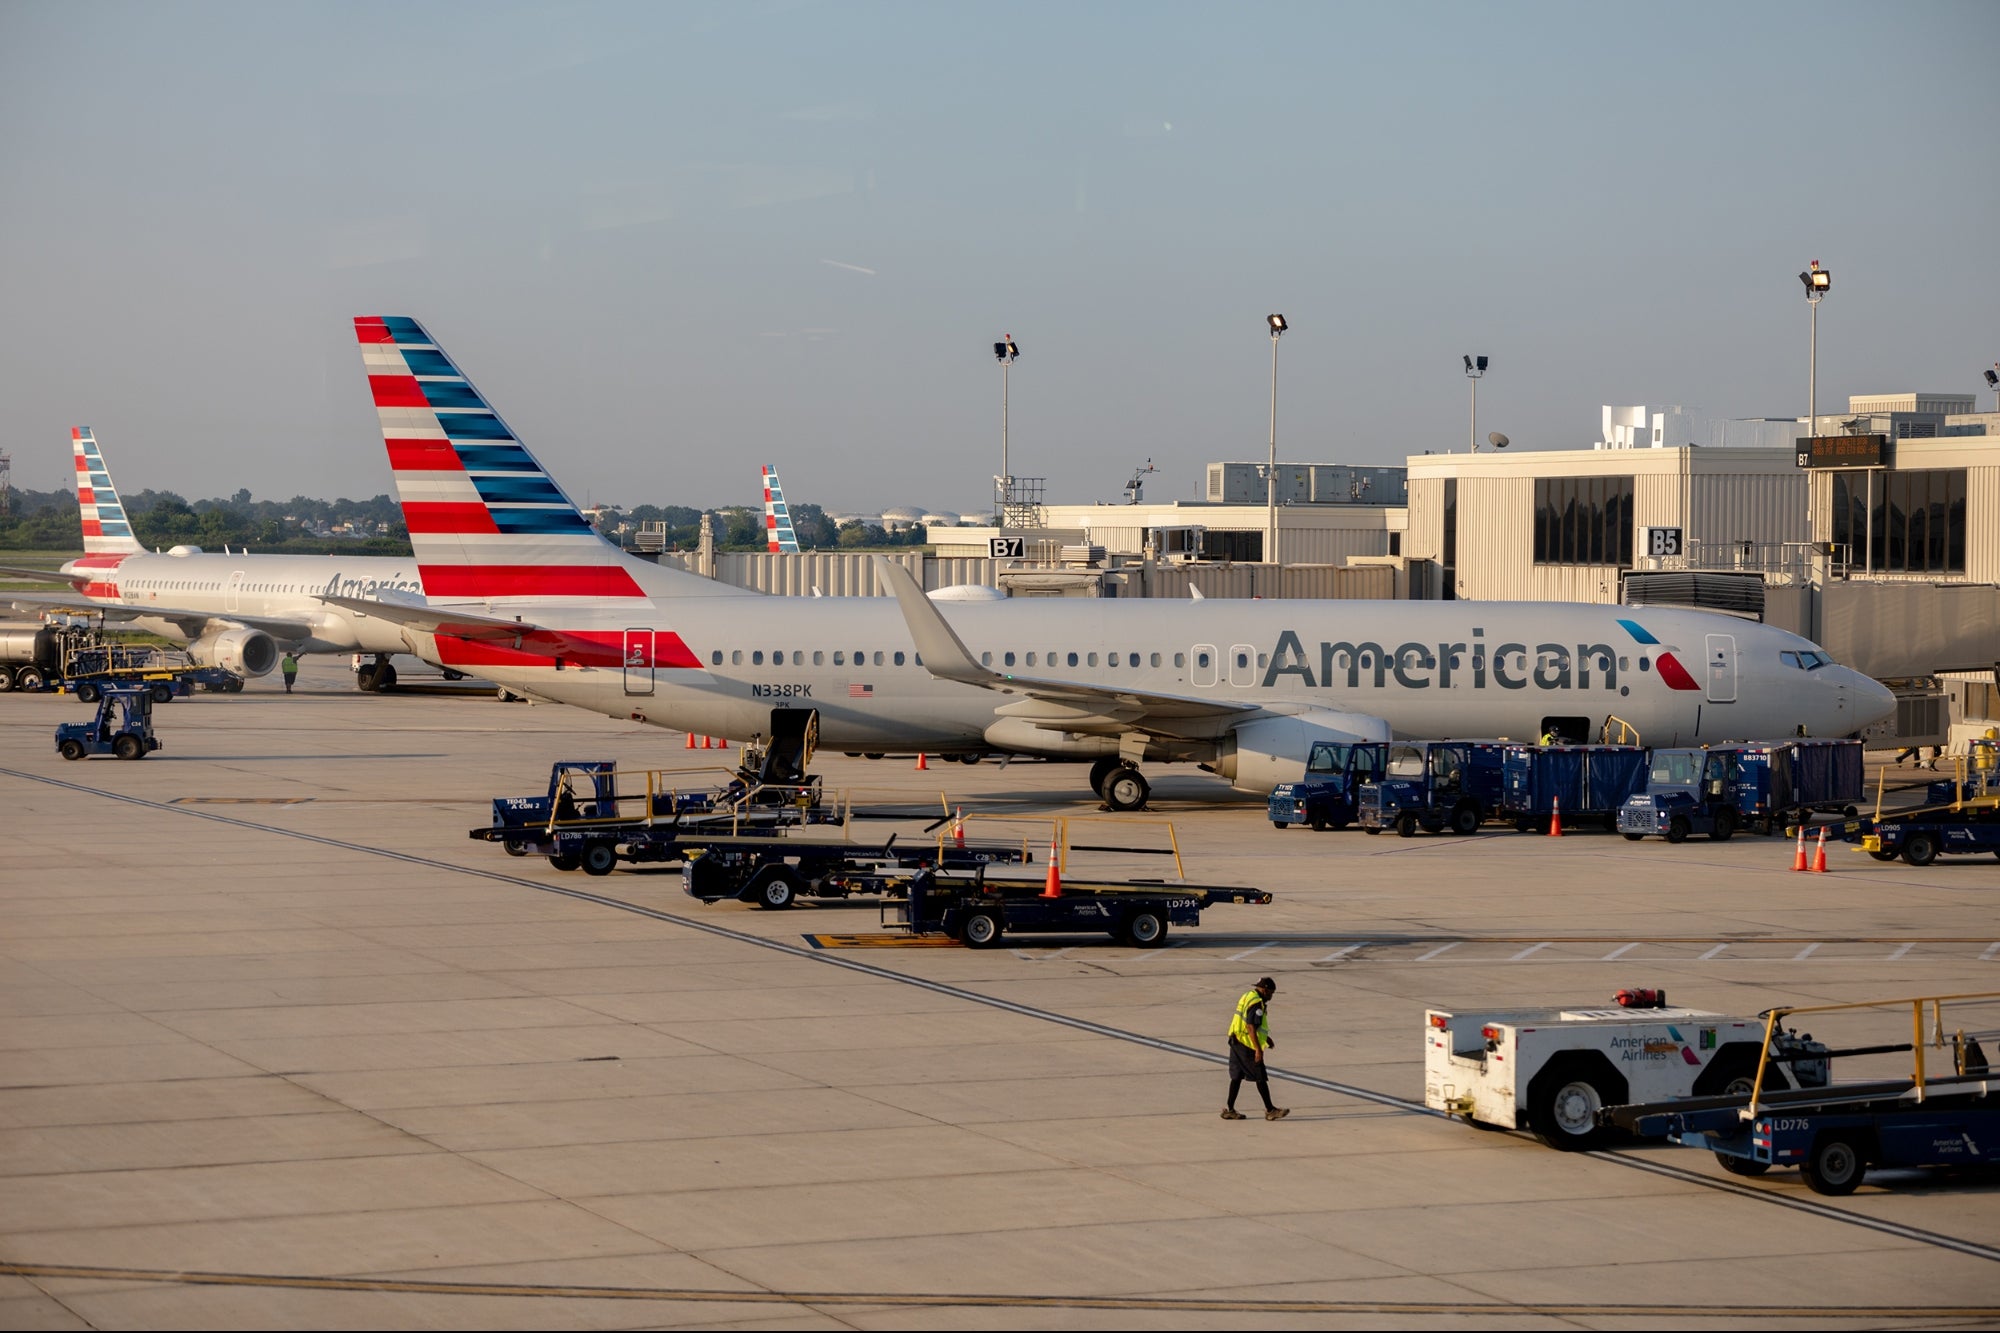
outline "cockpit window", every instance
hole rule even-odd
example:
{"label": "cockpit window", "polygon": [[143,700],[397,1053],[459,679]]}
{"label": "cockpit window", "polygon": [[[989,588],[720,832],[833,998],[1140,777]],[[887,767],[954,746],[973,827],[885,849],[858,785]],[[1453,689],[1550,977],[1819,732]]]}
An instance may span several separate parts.
{"label": "cockpit window", "polygon": [[1782,662],[1786,665],[1809,671],[1833,664],[1831,657],[1823,652],[1811,651],[1785,651],[1780,654]]}

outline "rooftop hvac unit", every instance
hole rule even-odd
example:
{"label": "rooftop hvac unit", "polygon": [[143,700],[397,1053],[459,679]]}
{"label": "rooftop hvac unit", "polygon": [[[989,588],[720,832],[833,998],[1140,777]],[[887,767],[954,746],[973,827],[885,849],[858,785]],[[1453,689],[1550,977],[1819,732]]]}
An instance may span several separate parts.
{"label": "rooftop hvac unit", "polygon": [[1097,565],[1104,561],[1106,554],[1106,547],[1096,544],[1065,544],[1060,549],[1060,559],[1062,563],[1071,564]]}

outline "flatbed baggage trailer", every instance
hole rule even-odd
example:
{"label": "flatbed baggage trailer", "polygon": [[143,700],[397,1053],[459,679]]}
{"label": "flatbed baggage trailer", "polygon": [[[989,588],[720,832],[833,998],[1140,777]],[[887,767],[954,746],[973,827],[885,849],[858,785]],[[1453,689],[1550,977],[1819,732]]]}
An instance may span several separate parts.
{"label": "flatbed baggage trailer", "polygon": [[[838,806],[825,803],[817,777],[799,783],[765,784],[748,781],[739,775],[717,783],[717,770],[620,772],[613,761],[558,761],[553,765],[545,794],[494,798],[490,825],[468,831],[473,840],[499,842],[511,856],[547,855],[558,869],[609,873],[622,846],[629,861],[678,860],[678,848],[688,834],[702,832],[726,835],[841,822],[845,816]],[[684,787],[678,781],[699,777],[706,782]],[[600,847],[610,847],[612,859],[605,862]]]}
{"label": "flatbed baggage trailer", "polygon": [[777,836],[704,838],[692,833],[682,841],[683,888],[690,896],[709,903],[733,898],[775,911],[790,907],[801,897],[844,898],[858,894],[902,894],[918,874],[935,871],[975,872],[987,866],[1031,863],[1034,855],[1025,843],[898,842],[894,834],[878,846],[816,836],[810,829]]}
{"label": "flatbed baggage trailer", "polygon": [[1974,740],[1967,755],[1954,757],[1954,776],[1928,784],[1923,807],[1885,814],[1886,770],[1879,781],[1874,817],[1848,820],[1841,827],[1841,835],[1847,842],[1857,843],[1875,859],[1886,862],[1900,857],[1912,866],[1926,866],[1941,855],[1981,855],[1989,852],[2000,858],[2000,759],[1992,740]]}
{"label": "flatbed baggage trailer", "polygon": [[1198,926],[1202,910],[1219,903],[1270,904],[1270,892],[1239,886],[1197,885],[1164,881],[1063,879],[1058,897],[1046,897],[1045,881],[997,878],[983,867],[971,873],[943,871],[925,872],[912,878],[903,899],[882,904],[883,926],[954,937],[973,948],[994,948],[1009,934],[1044,933],[1106,933],[1121,942],[1141,949],[1164,945],[1172,926]]}
{"label": "flatbed baggage trailer", "polygon": [[[2000,1083],[1994,1078],[1979,1038],[2000,1035],[2000,1029],[1979,1033],[1944,1030],[1943,1005],[2000,1000],[2000,992],[1777,1009],[1767,1014],[1767,1029],[1801,1014],[1910,1005],[1913,1041],[1827,1052],[1830,1058],[1907,1051],[1913,1055],[1910,1077],[1777,1091],[1768,1065],[1747,1098],[1713,1099],[1681,1104],[1638,1104],[1606,1108],[1603,1122],[1648,1136],[1663,1135],[1684,1146],[1710,1150],[1724,1169],[1738,1176],[1761,1176],[1775,1166],[1795,1166],[1812,1191],[1833,1197],[1854,1192],[1871,1166],[1898,1168],[1988,1166],[2000,1163]],[[1925,1046],[1949,1052],[1949,1074],[1926,1077]]]}
{"label": "flatbed baggage trailer", "polygon": [[[1596,1147],[1607,1134],[1597,1115],[1602,1108],[1642,1098],[1649,1101],[1717,1095],[1747,1095],[1753,1085],[1767,1041],[1772,1042],[1797,1081],[1823,1083],[1829,1074],[1823,1057],[1809,1040],[1781,1032],[1768,1038],[1763,1020],[1665,1006],[1663,992],[1639,992],[1635,998],[1654,1001],[1650,1008],[1623,1006],[1458,1011],[1427,1009],[1425,1033],[1425,1102],[1431,1109],[1462,1117],[1477,1127],[1532,1130],[1553,1148],[1578,1151]],[[1769,1072],[1774,1084],[1788,1078],[1775,1063]]]}

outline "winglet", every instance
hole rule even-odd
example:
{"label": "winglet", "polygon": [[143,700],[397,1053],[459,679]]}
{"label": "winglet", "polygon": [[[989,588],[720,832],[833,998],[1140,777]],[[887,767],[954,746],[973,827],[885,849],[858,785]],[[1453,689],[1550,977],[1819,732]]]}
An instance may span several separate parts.
{"label": "winglet", "polygon": [[935,677],[971,684],[992,685],[1002,679],[995,673],[980,665],[949,625],[935,605],[923,592],[907,569],[879,555],[874,557],[879,577],[895,595],[918,654],[928,671]]}

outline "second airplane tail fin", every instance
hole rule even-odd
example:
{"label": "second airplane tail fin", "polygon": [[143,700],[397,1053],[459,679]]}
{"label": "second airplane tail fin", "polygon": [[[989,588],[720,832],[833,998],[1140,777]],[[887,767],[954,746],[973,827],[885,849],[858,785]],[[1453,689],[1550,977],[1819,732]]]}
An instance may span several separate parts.
{"label": "second airplane tail fin", "polygon": [[78,496],[86,554],[130,554],[143,549],[134,536],[129,520],[110,478],[91,427],[73,427],[72,434]]}
{"label": "second airplane tail fin", "polygon": [[690,573],[643,562],[607,542],[419,323],[406,317],[358,317],[354,324],[425,594],[433,600],[590,599],[730,594],[737,590]]}
{"label": "second airplane tail fin", "polygon": [[799,548],[777,471],[773,466],[765,465],[762,470],[765,511],[765,526],[769,552],[776,553],[797,553]]}

